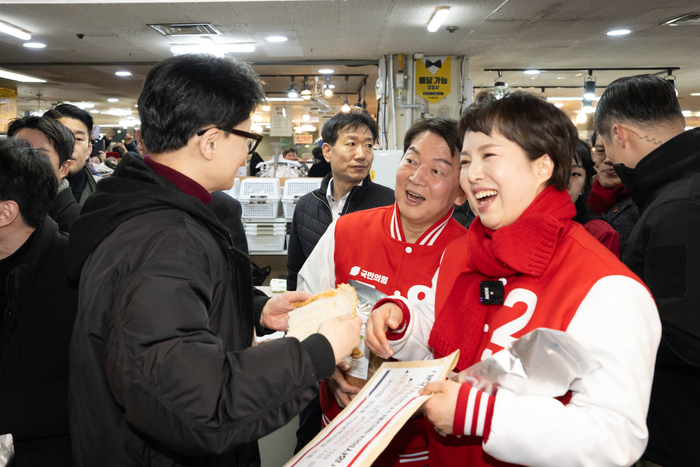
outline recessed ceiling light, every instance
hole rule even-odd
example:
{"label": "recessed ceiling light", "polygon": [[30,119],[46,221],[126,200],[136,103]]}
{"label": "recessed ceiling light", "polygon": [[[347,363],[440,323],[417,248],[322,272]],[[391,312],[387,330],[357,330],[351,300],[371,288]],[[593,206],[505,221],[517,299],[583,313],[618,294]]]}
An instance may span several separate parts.
{"label": "recessed ceiling light", "polygon": [[100,113],[100,111],[96,109],[92,109],[91,111],[90,109],[90,113]]}
{"label": "recessed ceiling light", "polygon": [[620,30],[616,30],[608,31],[606,34],[609,36],[619,36],[626,35],[632,32],[630,31],[632,30],[624,29],[618,29]]}
{"label": "recessed ceiling light", "polygon": [[47,45],[42,43],[36,42],[26,42],[28,43],[24,43],[23,46],[29,48],[33,48],[38,49],[47,47],[45,46]]}
{"label": "recessed ceiling light", "polygon": [[3,21],[0,21],[0,32],[11,35],[20,39],[25,40],[31,40],[31,35],[19,28]]}
{"label": "recessed ceiling light", "polygon": [[320,69],[317,71],[321,74],[330,74],[334,73],[334,70],[332,69],[323,68],[325,69]]}
{"label": "recessed ceiling light", "polygon": [[696,93],[691,93],[691,96],[700,96],[700,92]]}
{"label": "recessed ceiling light", "polygon": [[271,36],[266,38],[266,40],[269,42],[284,42],[288,40],[288,38],[284,36]]}
{"label": "recessed ceiling light", "polygon": [[11,72],[3,70],[0,70],[0,78],[3,78],[15,81],[23,82],[44,83],[46,82],[46,80],[35,78],[29,76]]}
{"label": "recessed ceiling light", "polygon": [[537,70],[533,69],[531,70],[526,70],[525,69],[524,74],[529,75],[535,75],[540,73],[540,70]]}
{"label": "recessed ceiling light", "polygon": [[557,102],[553,103],[554,106],[558,108],[564,107],[562,106],[565,105],[561,102]]}
{"label": "recessed ceiling light", "polygon": [[117,98],[108,98],[107,101],[111,103],[114,103],[119,102],[119,99]]}
{"label": "recessed ceiling light", "polygon": [[132,73],[128,71],[119,71],[115,72],[116,77],[117,76],[124,77],[132,76]]}
{"label": "recessed ceiling light", "polygon": [[682,111],[683,116],[688,117],[692,115],[692,112],[690,111]]}

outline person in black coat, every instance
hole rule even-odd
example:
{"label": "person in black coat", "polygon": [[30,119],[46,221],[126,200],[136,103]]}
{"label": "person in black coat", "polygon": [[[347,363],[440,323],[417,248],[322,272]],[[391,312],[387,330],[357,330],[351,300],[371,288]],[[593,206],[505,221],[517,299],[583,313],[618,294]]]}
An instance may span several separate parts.
{"label": "person in black coat", "polygon": [[330,162],[325,160],[322,148],[317,146],[311,151],[316,161],[310,169],[309,168],[308,177],[324,177],[331,172],[331,167]]}
{"label": "person in black coat", "polygon": [[0,434],[12,434],[17,466],[72,466],[68,417],[68,373],[69,345],[77,307],[77,289],[70,287],[65,270],[65,253],[67,238],[47,214],[57,188],[56,178],[50,161],[42,151],[30,148],[25,140],[8,139],[0,142],[0,238],[0,323]]}

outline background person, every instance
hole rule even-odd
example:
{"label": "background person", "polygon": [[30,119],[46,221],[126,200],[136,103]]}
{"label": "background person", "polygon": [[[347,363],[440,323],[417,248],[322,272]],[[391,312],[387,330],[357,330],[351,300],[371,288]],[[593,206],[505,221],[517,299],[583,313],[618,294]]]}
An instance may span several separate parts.
{"label": "background person", "polygon": [[[464,240],[451,243],[446,250],[431,295],[435,301],[425,314],[401,297],[374,310],[365,330],[367,344],[383,358],[392,355],[399,360],[447,356],[459,348],[458,372],[505,348],[514,340],[540,327],[568,332],[602,366],[573,383],[566,397],[522,396],[502,388],[491,396],[466,384],[449,381],[430,383],[420,393],[435,395],[423,405],[429,424],[430,466],[500,466],[504,462],[520,465],[553,467],[565,465],[630,466],[641,456],[647,441],[646,416],[654,371],[653,363],[660,337],[660,325],[654,301],[642,281],[572,219],[576,211],[565,188],[569,182],[571,160],[579,137],[569,118],[553,105],[527,92],[519,91],[502,97],[491,92],[480,94],[460,119],[459,131],[465,135],[461,156],[461,184],[478,216]],[[480,300],[483,281],[497,281],[503,289],[503,300]],[[406,331],[387,341],[384,331],[395,327]]]}
{"label": "background person", "polygon": [[572,162],[572,169],[567,190],[576,208],[576,215],[573,220],[582,225],[595,238],[619,258],[620,250],[620,237],[613,227],[593,211],[587,204],[586,200],[591,187],[591,180],[595,173],[592,160],[590,147],[586,142],[579,140]]}
{"label": "background person", "polygon": [[30,148],[27,141],[19,139],[0,140],[0,311],[0,419],[0,434],[12,433],[16,457],[12,466],[72,466],[68,418],[68,350],[77,307],[77,290],[69,286],[65,270],[65,251],[67,238],[47,214],[57,189],[55,169],[43,150]]}
{"label": "background person", "polygon": [[[396,171],[396,201],[394,205],[356,212],[341,217],[330,225],[299,273],[299,289],[316,293],[353,279],[367,284],[388,295],[398,292],[420,309],[429,302],[426,295],[445,249],[449,243],[466,235],[466,230],[451,217],[456,204],[464,204],[466,197],[459,185],[459,152],[461,144],[455,120],[438,117],[415,123],[406,133],[404,140],[405,152]],[[396,466],[417,467],[427,465],[427,440],[422,416],[408,422],[374,463],[378,466]],[[321,384],[320,400],[324,415],[324,427],[349,403],[349,398],[360,390],[347,383],[343,372],[339,369],[332,378]],[[358,225],[362,228],[361,238],[365,240],[362,248],[347,248],[358,240]]]}
{"label": "background person", "polygon": [[606,153],[602,139],[597,137],[597,132],[594,131],[591,142],[593,146],[592,157],[597,175],[590,192],[587,203],[596,213],[601,214],[606,221],[610,223],[620,236],[620,257],[623,262],[626,260],[628,240],[633,228],[639,219],[640,213],[638,208],[624,187],[613,166],[612,162]]}
{"label": "background person", "polygon": [[618,79],[610,84],[599,101],[596,111],[596,130],[605,147],[605,152],[625,188],[639,209],[641,215],[629,238],[626,265],[644,280],[656,300],[663,331],[656,363],[648,418],[649,440],[643,461],[665,466],[700,464],[700,448],[694,434],[700,432],[700,314],[698,310],[700,269],[700,129],[685,130],[685,121],[674,88],[665,79],[652,75],[640,75]]}
{"label": "background person", "polygon": [[310,167],[308,177],[324,177],[331,172],[331,167],[330,162],[326,161],[323,155],[323,151],[321,147],[315,146],[312,151],[315,161],[311,168]]}
{"label": "background person", "polygon": [[72,104],[61,104],[46,112],[43,116],[59,121],[72,132],[75,140],[75,145],[72,158],[73,162],[70,167],[66,178],[71,186],[71,190],[76,201],[83,207],[87,198],[95,190],[96,182],[89,170],[84,166],[92,150],[91,137],[93,129],[93,117],[86,111]]}
{"label": "background person", "polygon": [[256,440],[289,422],[317,393],[317,381],[333,374],[335,364],[358,344],[361,320],[348,317],[330,320],[303,342],[288,337],[253,347],[254,335],[287,329],[287,315],[295,301],[308,299],[308,293],[289,293],[270,299],[252,287],[249,257],[233,246],[229,232],[206,206],[213,192],[231,189],[239,167],[261,139],[250,131],[250,113],[265,100],[259,81],[247,64],[236,60],[189,54],[173,57],[157,64],[147,75],[138,103],[143,141],[150,154],[142,160],[127,154],[110,177],[100,182],[76,223],[69,242],[69,275],[80,280],[80,302],[71,347],[71,432],[75,462],[80,466],[117,466],[147,463],[154,465],[210,465],[257,466],[260,461]]}
{"label": "background person", "polygon": [[51,203],[48,214],[58,225],[60,230],[69,233],[74,222],[81,212],[81,207],[75,200],[66,177],[73,162],[72,157],[74,153],[74,138],[69,129],[59,122],[50,118],[31,116],[12,121],[7,130],[8,137],[13,138],[23,139],[29,142],[31,147],[39,149],[48,157],[53,167],[57,182],[57,192]]}

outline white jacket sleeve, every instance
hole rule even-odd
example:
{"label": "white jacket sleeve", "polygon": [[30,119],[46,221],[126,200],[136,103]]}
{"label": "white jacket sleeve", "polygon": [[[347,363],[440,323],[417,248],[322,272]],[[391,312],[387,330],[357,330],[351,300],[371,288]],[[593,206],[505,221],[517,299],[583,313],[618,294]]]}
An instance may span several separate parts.
{"label": "white jacket sleeve", "polygon": [[571,386],[572,398],[567,406],[549,397],[517,396],[505,389],[497,392],[489,439],[484,445],[485,452],[502,461],[531,466],[615,466],[626,467],[632,465],[644,452],[648,437],[646,418],[653,376],[655,358],[661,335],[661,325],[653,298],[639,282],[625,276],[609,276],[598,281],[584,299],[566,331],[580,343],[602,366]]}
{"label": "white jacket sleeve", "polygon": [[305,291],[315,295],[330,289],[334,289],[336,281],[334,260],[335,246],[335,232],[336,220],[331,223],[324,234],[314,248],[311,254],[307,259],[298,274],[297,279],[297,290]]}
{"label": "white jacket sleeve", "polygon": [[428,344],[430,333],[433,327],[435,319],[435,293],[439,269],[439,267],[433,277],[430,291],[420,303],[415,304],[404,297],[398,296],[391,296],[390,299],[399,300],[405,304],[408,309],[410,315],[410,319],[408,323],[403,323],[406,328],[401,338],[396,340],[388,340],[393,353],[393,358],[402,361],[415,361],[433,359],[433,353]]}

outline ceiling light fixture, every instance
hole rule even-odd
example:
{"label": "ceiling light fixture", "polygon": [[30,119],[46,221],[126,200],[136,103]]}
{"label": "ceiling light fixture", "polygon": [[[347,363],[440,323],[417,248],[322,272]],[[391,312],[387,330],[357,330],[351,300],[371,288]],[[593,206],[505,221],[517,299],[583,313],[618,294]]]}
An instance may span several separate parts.
{"label": "ceiling light fixture", "polygon": [[427,28],[429,32],[436,32],[440,27],[443,22],[447,17],[449,15],[449,11],[450,7],[446,6],[437,7],[432,16],[428,24]]}
{"label": "ceiling light fixture", "polygon": [[94,114],[100,113],[100,111],[96,109],[92,109],[91,111],[90,109],[90,113],[96,113]]}
{"label": "ceiling light fixture", "polygon": [[593,113],[594,110],[592,106],[592,100],[587,100],[589,99],[584,98],[582,102],[582,109],[581,109],[583,113]]}
{"label": "ceiling light fixture", "polygon": [[592,101],[595,97],[596,83],[596,78],[592,74],[592,70],[588,70],[588,75],[584,81],[584,95],[583,93],[584,100]]}
{"label": "ceiling light fixture", "polygon": [[631,30],[625,29],[618,29],[620,30],[616,30],[608,31],[606,34],[609,36],[621,36],[626,35],[631,33]]}
{"label": "ceiling light fixture", "polygon": [[200,44],[177,45],[170,48],[171,52],[176,55],[192,53],[199,54],[207,54],[214,55],[218,57],[222,57],[227,53],[249,53],[255,51],[255,45],[242,43],[227,44],[215,43],[209,39],[203,39]]}
{"label": "ceiling light fixture", "polygon": [[128,71],[119,71],[115,72],[116,77],[117,76],[124,77],[132,76],[132,73]]}
{"label": "ceiling light fixture", "polygon": [[332,90],[335,86],[331,84],[330,83],[330,76],[326,76],[326,84],[324,85],[323,96],[327,98],[331,98],[334,94]]}
{"label": "ceiling light fixture", "polygon": [[308,83],[307,76],[304,76],[304,81],[303,85],[304,89],[301,91],[301,95],[302,99],[307,100],[311,99],[311,92],[308,88]]}
{"label": "ceiling light fixture", "polygon": [[296,86],[294,82],[294,76],[292,76],[291,79],[291,83],[290,87],[287,92],[287,96],[290,98],[298,98],[298,91]]}
{"label": "ceiling light fixture", "polygon": [[23,30],[9,23],[0,20],[0,32],[16,37],[23,40],[31,40],[32,36]]}
{"label": "ceiling light fixture", "polygon": [[274,42],[276,43],[285,42],[288,40],[287,37],[283,36],[271,36],[266,38],[266,40],[269,42]]}
{"label": "ceiling light fixture", "polygon": [[303,102],[303,99],[298,97],[294,98],[284,97],[267,97],[267,101],[270,102]]}
{"label": "ceiling light fixture", "polygon": [[692,93],[689,95],[694,96],[700,96],[700,92],[696,93]]}
{"label": "ceiling light fixture", "polygon": [[345,95],[345,99],[343,104],[341,108],[342,111],[347,113],[351,110],[350,109],[349,103],[347,98],[348,86],[348,82],[349,78],[346,74],[345,79],[346,88]]}
{"label": "ceiling light fixture", "polygon": [[37,42],[26,42],[28,43],[24,43],[23,46],[29,48],[38,49],[45,48],[46,46],[46,44]]}
{"label": "ceiling light fixture", "polygon": [[673,88],[676,95],[677,96],[678,96],[678,92],[676,86],[676,77],[672,74],[672,70],[668,70],[668,75],[664,77],[667,82],[672,85]]}
{"label": "ceiling light fixture", "polygon": [[320,69],[317,71],[321,74],[327,75],[328,74],[333,74],[335,70],[327,68],[322,68],[324,69]]}
{"label": "ceiling light fixture", "polygon": [[565,105],[561,102],[554,102],[553,105],[558,108],[560,108],[564,106]]}
{"label": "ceiling light fixture", "polygon": [[0,78],[3,78],[15,81],[23,82],[38,83],[45,83],[46,80],[36,78],[24,75],[3,70],[0,70]]}
{"label": "ceiling light fixture", "polygon": [[269,104],[264,104],[262,107],[262,111],[269,112],[271,108]]}
{"label": "ceiling light fixture", "polygon": [[581,112],[577,114],[576,118],[576,122],[580,124],[585,124],[587,121],[587,117],[586,113],[582,112]]}
{"label": "ceiling light fixture", "polygon": [[690,117],[692,114],[692,112],[690,111],[682,111],[682,115],[686,117]]}
{"label": "ceiling light fixture", "polygon": [[310,120],[310,116],[307,111],[302,117],[302,120],[306,122]]}
{"label": "ceiling light fixture", "polygon": [[109,98],[108,97],[107,102],[114,103],[119,102],[119,99],[117,98]]}
{"label": "ceiling light fixture", "polygon": [[535,75],[540,73],[540,70],[532,69],[530,70],[526,70],[525,69],[524,74],[529,75]]}
{"label": "ceiling light fixture", "polygon": [[498,71],[498,76],[495,80],[494,85],[495,88],[507,88],[507,83],[505,78],[503,78],[503,73],[502,71]]}

